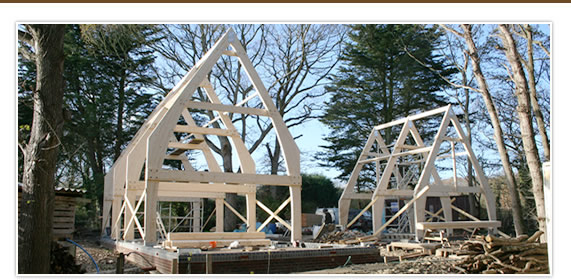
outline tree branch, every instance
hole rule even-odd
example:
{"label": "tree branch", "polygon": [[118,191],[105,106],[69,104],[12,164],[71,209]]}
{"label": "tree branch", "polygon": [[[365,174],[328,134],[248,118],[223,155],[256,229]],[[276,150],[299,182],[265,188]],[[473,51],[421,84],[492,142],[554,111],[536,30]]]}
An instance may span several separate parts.
{"label": "tree branch", "polygon": [[447,31],[448,31],[457,36],[461,38],[463,38],[463,34],[443,24],[439,24],[439,26]]}
{"label": "tree branch", "polygon": [[18,39],[25,42],[31,46],[34,46],[33,38],[30,33],[20,30],[18,30]]}
{"label": "tree branch", "polygon": [[544,46],[542,42],[534,40],[533,43],[539,46],[547,55],[548,56],[551,58],[549,50]]}
{"label": "tree branch", "polygon": [[25,144],[21,143],[18,140],[18,146],[24,156],[25,158],[26,156],[26,148]]}
{"label": "tree branch", "polygon": [[513,83],[515,83],[515,80],[509,68],[506,64],[502,63],[502,66],[505,68],[508,75],[508,76]]}
{"label": "tree branch", "polygon": [[422,62],[409,52],[409,50],[404,45],[404,50],[407,54],[410,57],[418,63],[423,66],[435,73],[442,79],[451,85],[458,88],[462,88],[472,90],[476,92],[481,92],[481,90],[469,86],[457,84],[451,81],[447,78],[440,74],[438,71]]}

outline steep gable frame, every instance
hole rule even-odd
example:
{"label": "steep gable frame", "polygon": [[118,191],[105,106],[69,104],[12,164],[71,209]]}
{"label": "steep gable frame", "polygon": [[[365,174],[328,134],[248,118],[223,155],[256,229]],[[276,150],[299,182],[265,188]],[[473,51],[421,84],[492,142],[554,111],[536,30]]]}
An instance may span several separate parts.
{"label": "steep gable frame", "polygon": [[[273,219],[280,221],[292,231],[292,240],[301,240],[301,185],[299,149],[245,51],[239,42],[234,31],[230,28],[168,94],[162,102],[158,105],[114,164],[105,177],[102,235],[107,227],[111,227],[111,236],[117,240],[133,240],[135,227],[144,240],[145,245],[154,245],[157,241],[156,230],[156,214],[157,202],[163,197],[179,197],[208,198],[216,200],[216,229],[223,234],[223,210],[225,205],[248,225],[248,232],[261,231],[263,227]],[[255,162],[228,116],[228,112],[269,117],[281,147],[286,169],[286,175],[257,174]],[[237,104],[222,104],[207,76],[222,55],[237,57],[256,92]],[[210,149],[204,140],[204,135],[212,135],[229,137],[239,160],[241,173],[222,172]],[[291,196],[274,212],[256,200],[256,185],[289,186]],[[225,193],[238,193],[246,196],[247,213],[245,218],[224,201]],[[195,150],[202,151],[208,166],[208,171],[196,171],[184,155],[185,150]],[[187,109],[210,110],[218,115],[205,125],[198,127]],[[256,228],[256,205],[271,215],[260,228]],[[170,170],[162,168],[165,160],[180,160],[185,170]],[[193,102],[192,97],[199,87],[206,92],[210,102]],[[276,214],[289,204],[291,208],[291,224],[283,220]],[[259,98],[263,108],[254,108],[241,106],[254,98]],[[134,216],[142,207],[144,201],[144,225]],[[183,133],[187,135],[185,141],[177,140],[173,133]],[[222,122],[224,128],[212,128],[208,126],[217,121]],[[139,180],[144,166],[144,180]],[[186,125],[178,123],[182,116]]]}
{"label": "steep gable frame", "polygon": [[[340,224],[350,228],[366,210],[372,209],[374,236],[378,236],[399,216],[408,213],[409,229],[418,241],[423,238],[426,229],[446,229],[450,234],[454,228],[497,228],[500,222],[495,221],[496,217],[495,201],[484,173],[459,122],[450,105],[376,126],[372,130],[339,201]],[[451,197],[471,193],[481,193],[486,203],[488,221],[481,221],[452,204]],[[430,146],[426,146],[414,122],[438,115],[444,115]],[[363,167],[371,162],[376,164],[376,186],[373,192],[356,192],[355,187]],[[460,186],[457,170],[457,161],[464,156],[471,162],[478,186]],[[452,158],[452,184],[443,182],[435,165],[437,158]],[[403,206],[388,220],[384,222],[385,200],[394,197],[403,198],[408,202]],[[352,200],[371,200],[357,216],[348,222],[349,207]],[[387,145],[381,134],[382,130],[392,128],[400,129],[399,135],[391,145]],[[439,197],[442,207],[438,212],[433,213],[425,209],[427,197]],[[473,220],[466,222],[452,221],[452,209]],[[439,154],[443,142],[449,142],[450,154]],[[427,214],[444,222],[429,223],[425,218]],[[412,175],[418,175],[418,180],[411,190],[410,185]],[[413,166],[419,166],[418,173],[414,174]],[[375,144],[378,152],[372,152],[371,149]],[[463,148],[465,152],[457,153],[457,148]],[[440,217],[441,212],[445,217]]]}

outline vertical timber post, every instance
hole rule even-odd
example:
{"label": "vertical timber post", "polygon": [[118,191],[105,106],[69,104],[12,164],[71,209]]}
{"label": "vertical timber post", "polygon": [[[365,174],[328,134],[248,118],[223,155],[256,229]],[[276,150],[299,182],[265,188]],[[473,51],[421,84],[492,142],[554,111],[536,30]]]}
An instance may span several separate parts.
{"label": "vertical timber post", "polygon": [[213,273],[212,268],[212,254],[206,254],[205,257],[205,266],[206,264],[205,273],[207,274],[211,274]]}
{"label": "vertical timber post", "polygon": [[290,191],[291,201],[290,206],[291,204],[291,221],[292,227],[291,242],[302,240],[301,227],[301,186],[300,185],[296,186],[289,186]]}
{"label": "vertical timber post", "polygon": [[256,232],[256,194],[255,192],[253,193],[248,193],[246,194],[247,214],[247,232]]}
{"label": "vertical timber post", "polygon": [[112,236],[112,238],[114,237],[116,241],[120,241],[121,231],[121,226],[119,222],[118,224],[118,221],[121,215],[120,211],[121,209],[121,196],[114,196],[112,206],[112,216],[111,221],[112,235],[114,232],[114,236]]}
{"label": "vertical timber post", "polygon": [[192,232],[200,232],[200,216],[201,212],[200,207],[200,202],[192,202],[193,219],[192,220]]}
{"label": "vertical timber post", "polygon": [[340,198],[339,203],[338,201],[339,213],[339,224],[344,227],[347,225],[348,221],[348,213],[351,202],[351,199],[344,198]]}
{"label": "vertical timber post", "polygon": [[[415,219],[415,223],[420,222],[424,222],[425,215],[425,211],[427,196],[423,196],[419,198],[414,202]],[[416,239],[418,241],[424,237],[424,230],[420,229],[419,229],[415,227]]]}
{"label": "vertical timber post", "polygon": [[[126,228],[128,223],[134,217],[128,208],[129,207],[125,207],[124,224],[123,228]],[[134,234],[135,224],[133,223],[132,225],[127,231],[125,235],[125,241],[129,241],[134,239]],[[127,191],[126,195],[126,199],[129,200],[129,201],[131,205],[135,205],[136,195],[131,192]]]}
{"label": "vertical timber post", "polygon": [[156,244],[157,240],[157,233],[156,220],[158,189],[158,182],[146,181],[147,186],[145,190],[146,193],[145,198],[145,210],[144,233],[144,246],[152,246]]}
{"label": "vertical timber post", "polygon": [[216,221],[216,226],[215,224],[216,232],[224,232],[224,202],[223,204],[224,199],[222,198],[216,198],[215,201]]}
{"label": "vertical timber post", "polygon": [[373,228],[373,232],[375,232],[384,224],[383,222],[383,218],[385,211],[385,196],[381,196],[373,203],[372,208]]}
{"label": "vertical timber post", "polygon": [[[451,200],[449,196],[445,197],[440,197],[441,204],[443,211],[444,217],[447,222],[452,222],[453,219],[451,205]],[[453,231],[453,229],[452,228],[448,228],[447,230],[446,228],[448,236],[452,235]]]}

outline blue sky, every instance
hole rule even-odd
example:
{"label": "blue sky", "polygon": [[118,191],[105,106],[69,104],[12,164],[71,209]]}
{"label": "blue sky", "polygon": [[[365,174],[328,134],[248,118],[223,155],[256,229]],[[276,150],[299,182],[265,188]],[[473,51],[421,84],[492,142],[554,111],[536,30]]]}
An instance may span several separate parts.
{"label": "blue sky", "polygon": [[[301,164],[303,173],[310,173],[321,174],[329,178],[333,179],[342,173],[336,169],[331,167],[322,167],[315,158],[315,153],[322,151],[321,146],[329,144],[324,139],[329,133],[329,129],[316,119],[313,119],[303,124],[290,129],[291,134],[295,137],[300,136],[296,141],[301,153]],[[263,168],[264,163],[267,163],[265,147],[260,146],[253,155],[255,161],[256,161],[258,168]],[[497,158],[496,154],[490,150],[483,151],[479,149],[477,145],[474,145],[474,150],[477,155],[482,153],[489,158]],[[322,103],[329,99],[329,94],[311,102]],[[541,25],[541,29],[545,34],[550,34],[549,25]],[[272,141],[273,138],[267,137],[265,141]],[[259,72],[263,71],[260,66],[256,70]],[[233,162],[238,163],[237,157]],[[478,131],[474,131],[474,133],[483,133]],[[323,112],[317,112],[318,115]]]}
{"label": "blue sky", "polygon": [[[327,145],[329,142],[323,141],[324,137],[328,135],[329,129],[316,119],[309,121],[301,126],[292,128],[291,131],[294,136],[302,134],[303,136],[296,141],[300,149],[302,156],[302,165],[304,172],[321,174],[332,179],[340,175],[340,171],[334,168],[328,167],[321,167],[314,157],[315,153],[322,150],[319,146]],[[473,149],[476,154],[484,153],[485,157],[500,159],[495,152],[490,150],[484,151],[478,148],[478,145],[474,145]],[[546,34],[551,34],[550,25],[548,24],[539,25],[541,31]],[[539,142],[537,146],[541,149],[540,144]],[[473,131],[473,133],[479,133],[479,131]]]}

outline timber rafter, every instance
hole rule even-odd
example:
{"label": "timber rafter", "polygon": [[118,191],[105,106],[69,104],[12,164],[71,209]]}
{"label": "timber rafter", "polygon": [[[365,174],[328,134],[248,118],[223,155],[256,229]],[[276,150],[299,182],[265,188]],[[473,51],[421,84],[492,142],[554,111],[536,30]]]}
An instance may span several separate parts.
{"label": "timber rafter", "polygon": [[[439,228],[445,228],[450,234],[454,228],[469,228],[472,222],[472,228],[487,226],[495,228],[500,223],[495,221],[496,217],[495,201],[484,174],[458,120],[453,111],[450,105],[375,126],[372,130],[339,201],[340,224],[350,228],[367,210],[372,209],[374,235],[380,235],[396,219],[401,215],[408,215],[408,231],[415,234],[417,239],[422,239],[425,229],[430,229],[431,225],[425,221],[427,212],[432,215],[429,219],[435,218],[445,222],[438,225]],[[471,216],[467,216],[471,221],[452,221],[452,210],[466,216],[467,212],[451,204],[455,197],[463,194],[482,194],[486,204],[488,222],[482,221]],[[376,180],[374,190],[370,192],[356,192],[358,179],[367,164],[375,164]],[[428,118],[441,118],[440,125],[437,131],[431,135],[421,136],[417,127],[419,122]],[[472,166],[475,174],[476,184],[463,185],[464,180],[458,174],[458,164],[469,162]],[[394,199],[407,201],[392,217],[385,219],[385,200]],[[370,201],[352,221],[348,221],[349,206],[354,199]],[[435,214],[425,209],[427,197],[436,197],[440,199],[441,209]],[[452,171],[448,180],[441,180],[442,171],[437,168],[437,160],[444,161]],[[391,143],[385,143],[386,130],[399,131],[398,137]],[[430,139],[430,144],[426,143],[425,139]]]}
{"label": "timber rafter", "polygon": [[[105,177],[102,234],[106,233],[106,226],[111,228],[111,237],[120,240],[134,240],[134,230],[138,231],[146,246],[157,244],[157,205],[159,200],[177,198],[197,198],[214,199],[216,207],[216,230],[223,234],[224,208],[231,211],[247,224],[248,232],[256,233],[256,208],[260,207],[271,215],[264,223],[265,226],[271,219],[282,220],[292,232],[292,240],[301,240],[301,195],[300,156],[299,150],[269,94],[233,30],[229,29],[183,78],[154,110],[116,161]],[[268,117],[282,149],[286,170],[286,175],[258,174],[252,156],[230,118],[229,113]],[[231,56],[241,64],[256,92],[235,104],[223,104],[215,88],[208,79],[208,75],[222,55]],[[238,158],[240,173],[223,172],[206,140],[208,136],[228,137]],[[261,185],[275,185],[289,187],[290,197],[280,205],[278,210],[272,211],[256,199],[256,188]],[[224,200],[225,193],[237,193],[246,196],[246,216],[240,213]],[[194,168],[188,156],[191,151],[203,154],[209,170],[199,171]],[[196,125],[191,113],[197,110],[211,111],[215,117],[201,126]],[[290,207],[290,222],[286,223],[277,214],[286,207]],[[179,170],[165,167],[164,160],[179,161],[183,167]],[[207,95],[208,101],[198,102],[193,96],[199,88]],[[262,108],[246,108],[247,101],[257,98]],[[141,222],[136,214],[144,212],[144,218]],[[214,122],[221,122],[220,127],[210,127]]]}

